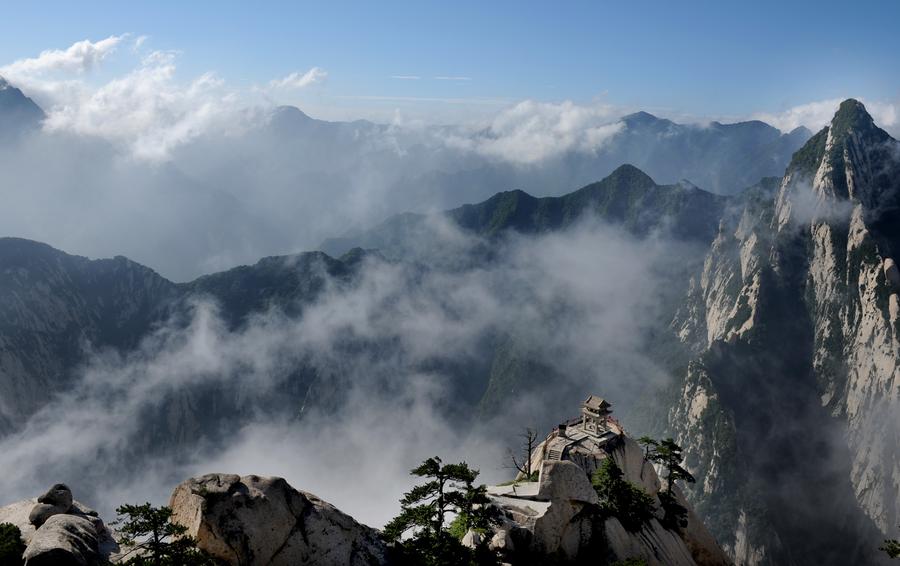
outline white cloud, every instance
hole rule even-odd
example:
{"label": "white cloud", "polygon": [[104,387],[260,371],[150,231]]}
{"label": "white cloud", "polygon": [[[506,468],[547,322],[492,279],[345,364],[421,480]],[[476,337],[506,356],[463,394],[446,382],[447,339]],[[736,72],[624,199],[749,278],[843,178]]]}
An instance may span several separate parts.
{"label": "white cloud", "polygon": [[392,75],[390,78],[398,80],[420,80],[421,76],[411,75]]}
{"label": "white cloud", "polygon": [[0,68],[0,74],[4,75],[13,80],[21,80],[22,78],[54,72],[69,72],[82,73],[90,71],[113,52],[127,35],[114,36],[95,42],[84,40],[75,43],[65,50],[55,49],[42,51],[38,57],[22,59]]}
{"label": "white cloud", "polygon": [[622,110],[610,105],[596,103],[588,105],[580,105],[570,101],[558,103],[546,103],[529,100],[520,103],[498,114],[487,127],[474,135],[452,136],[448,139],[448,145],[519,163],[537,162],[572,150],[589,152],[597,150],[625,126],[617,120]]}
{"label": "white cloud", "polygon": [[[758,112],[751,117],[768,123],[783,131],[788,132],[800,126],[804,126],[813,131],[817,131],[829,123],[833,117],[839,105],[846,98],[836,98],[798,105],[781,112]],[[868,111],[880,127],[890,130],[900,125],[900,104],[868,100],[859,98],[865,105]]]}
{"label": "white cloud", "polygon": [[319,82],[323,81],[327,76],[327,72],[318,67],[313,67],[304,73],[294,72],[282,78],[270,81],[269,86],[270,89],[302,89]]}
{"label": "white cloud", "polygon": [[139,158],[154,160],[166,158],[172,148],[198,135],[223,118],[224,114],[237,111],[235,98],[222,90],[223,82],[211,73],[206,73],[184,84],[175,80],[175,53],[156,51],[144,57],[138,68],[95,89],[85,88],[77,89],[49,109],[45,127],[49,130],[60,130],[101,137],[123,143]]}

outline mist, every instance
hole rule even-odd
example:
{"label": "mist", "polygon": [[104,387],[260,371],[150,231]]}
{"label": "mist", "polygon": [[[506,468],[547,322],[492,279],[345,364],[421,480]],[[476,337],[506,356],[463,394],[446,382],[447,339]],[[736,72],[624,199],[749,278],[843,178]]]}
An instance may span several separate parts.
{"label": "mist", "polygon": [[[577,412],[582,397],[596,392],[610,399],[627,427],[630,410],[643,395],[667,384],[669,377],[648,354],[649,333],[669,316],[674,273],[699,250],[657,234],[643,241],[591,219],[568,231],[536,237],[511,236],[499,246],[498,260],[453,270],[368,256],[351,282],[329,279],[326,291],[294,317],[277,307],[254,315],[245,324],[231,328],[213,300],[195,296],[188,309],[154,331],[134,352],[97,351],[88,357],[72,390],[58,393],[17,432],[0,440],[0,466],[13,472],[0,479],[0,496],[9,501],[33,495],[55,482],[69,482],[76,496],[111,518],[114,507],[129,500],[164,503],[177,482],[197,474],[219,472],[284,476],[295,488],[311,491],[362,521],[379,526],[396,513],[400,496],[412,483],[407,471],[426,458],[437,454],[448,461],[465,460],[482,471],[482,482],[508,480],[505,457],[523,426],[545,429]],[[513,344],[513,358],[554,368],[536,382],[503,392],[488,415],[479,413],[478,402],[491,386],[490,367],[498,363],[496,343]],[[440,225],[437,229],[458,250],[484,243],[479,239]],[[217,403],[237,410],[206,419],[204,409]]]}

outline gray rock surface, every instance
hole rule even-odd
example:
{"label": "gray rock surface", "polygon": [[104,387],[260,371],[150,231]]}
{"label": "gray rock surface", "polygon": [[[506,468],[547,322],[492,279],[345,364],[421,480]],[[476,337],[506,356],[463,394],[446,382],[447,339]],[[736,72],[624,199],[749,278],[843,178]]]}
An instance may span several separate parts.
{"label": "gray rock surface", "polygon": [[[94,510],[71,498],[71,490],[58,484],[38,498],[24,500],[0,507],[0,523],[11,523],[19,528],[27,548],[25,556],[29,558],[28,566],[46,564],[96,564],[105,563],[106,559],[120,550],[111,532]],[[68,511],[45,514],[48,508],[59,509],[65,507],[68,501]],[[36,528],[33,520],[38,513],[41,517]]]}
{"label": "gray rock surface", "polygon": [[68,514],[58,514],[49,517],[32,536],[24,555],[25,566],[90,566],[101,563],[98,533],[95,524],[86,517]]}
{"label": "gray rock surface", "polygon": [[38,529],[50,516],[67,513],[72,509],[73,503],[73,498],[71,490],[64,484],[57,484],[52,487],[44,494],[37,499],[38,503],[33,508],[29,515],[29,522]]}
{"label": "gray rock surface", "polygon": [[533,554],[543,554],[574,563],[603,556],[610,561],[640,558],[651,566],[726,566],[731,562],[677,488],[673,492],[678,500],[688,511],[686,527],[678,529],[667,528],[656,518],[650,520],[637,532],[630,532],[615,518],[604,519],[597,513],[599,500],[588,476],[605,458],[612,458],[623,472],[624,479],[641,488],[655,498],[662,486],[655,469],[645,460],[643,452],[636,442],[623,434],[601,445],[585,442],[569,446],[558,459],[545,459],[550,451],[544,449],[552,435],[539,447],[531,463],[540,473],[538,482],[522,482],[517,487],[499,486],[488,488],[493,503],[503,511],[507,521],[495,531],[490,543],[491,547],[509,552],[515,549]]}
{"label": "gray rock surface", "polygon": [[170,500],[174,520],[188,528],[187,534],[197,539],[200,548],[229,564],[245,566],[291,566],[299,564],[314,566],[366,566],[386,563],[386,548],[376,531],[357,522],[331,505],[312,494],[294,490],[283,478],[210,474],[202,477],[189,479],[176,488]]}

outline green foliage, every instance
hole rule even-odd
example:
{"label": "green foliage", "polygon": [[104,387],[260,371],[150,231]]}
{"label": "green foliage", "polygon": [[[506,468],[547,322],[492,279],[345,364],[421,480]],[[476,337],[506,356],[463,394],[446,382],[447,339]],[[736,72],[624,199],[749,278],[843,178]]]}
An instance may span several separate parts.
{"label": "green foliage", "polygon": [[[488,550],[486,541],[474,550],[463,546],[460,541],[468,530],[484,532],[499,521],[497,511],[489,502],[484,485],[474,485],[479,472],[470,468],[465,462],[445,465],[438,456],[425,460],[420,466],[410,471],[411,475],[426,478],[425,483],[414,487],[401,498],[401,512],[384,528],[384,536],[394,543],[394,560],[399,564],[414,566],[491,565],[498,563],[496,554]],[[456,517],[449,529],[446,524],[447,513],[455,513]]]}
{"label": "green foliage", "polygon": [[666,469],[666,492],[671,493],[671,489],[674,482],[680,480],[686,481],[692,483],[696,481],[694,477],[681,465],[684,459],[682,447],[675,443],[671,437],[659,442],[649,454],[649,459],[653,462],[660,464]]}
{"label": "green foliage", "polygon": [[791,164],[791,168],[798,171],[803,175],[810,176],[814,175],[824,154],[828,131],[827,127],[815,135],[799,150],[793,156]]}
{"label": "green foliage", "polygon": [[883,545],[879,549],[887,554],[891,559],[896,559],[900,558],[900,541],[893,539],[886,539]]}
{"label": "green foliage", "polygon": [[624,560],[618,561],[612,564],[611,566],[649,566],[645,559],[641,558],[629,558]]}
{"label": "green foliage", "polygon": [[20,530],[16,525],[9,523],[0,523],[0,566],[21,566],[23,562],[22,556],[25,551],[26,547],[22,540]]}
{"label": "green foliage", "polygon": [[612,458],[606,458],[592,475],[591,482],[600,500],[601,511],[604,515],[617,518],[628,531],[637,531],[654,516],[654,501],[652,497],[639,487],[624,479],[622,472]]}
{"label": "green foliage", "polygon": [[119,544],[129,549],[127,554],[128,558],[122,563],[132,566],[213,566],[217,563],[205,553],[197,548],[195,539],[185,535],[187,528],[171,521],[172,511],[169,507],[153,507],[149,502],[141,505],[123,505],[116,509],[119,517],[113,524],[117,526],[119,537]]}

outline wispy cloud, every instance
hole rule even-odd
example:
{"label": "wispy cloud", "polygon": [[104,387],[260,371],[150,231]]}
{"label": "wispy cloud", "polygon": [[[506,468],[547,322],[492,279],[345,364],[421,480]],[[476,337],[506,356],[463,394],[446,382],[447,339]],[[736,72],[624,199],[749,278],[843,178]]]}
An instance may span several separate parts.
{"label": "wispy cloud", "polygon": [[486,105],[502,106],[510,104],[511,100],[502,98],[450,97],[428,97],[375,95],[344,95],[336,98],[351,100],[399,102],[430,102],[450,104],[463,104]]}
{"label": "wispy cloud", "polygon": [[269,86],[270,89],[302,89],[312,85],[323,81],[327,76],[327,72],[319,67],[313,67],[304,73],[298,72],[294,72],[284,77],[270,81]]}
{"label": "wispy cloud", "polygon": [[420,80],[421,78],[420,76],[412,75],[392,75],[390,78],[398,80]]}
{"label": "wispy cloud", "polygon": [[124,34],[117,36],[111,36],[105,39],[95,42],[84,40],[75,43],[66,49],[52,49],[41,52],[37,57],[21,59],[0,68],[0,73],[8,77],[12,80],[20,80],[24,77],[28,77],[53,72],[70,72],[83,73],[91,70],[104,59],[110,55],[128,35]]}

